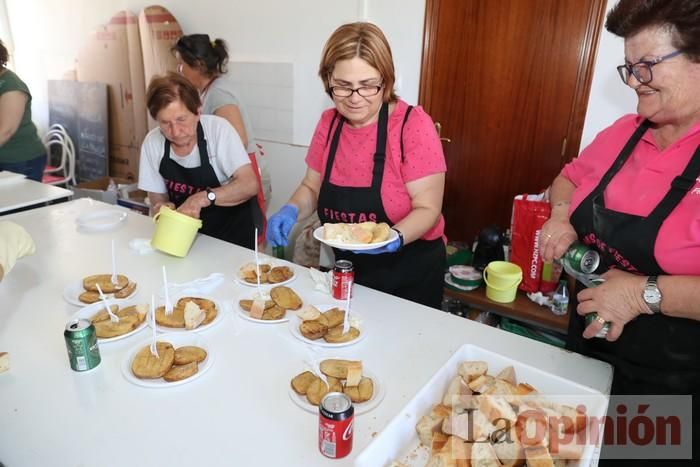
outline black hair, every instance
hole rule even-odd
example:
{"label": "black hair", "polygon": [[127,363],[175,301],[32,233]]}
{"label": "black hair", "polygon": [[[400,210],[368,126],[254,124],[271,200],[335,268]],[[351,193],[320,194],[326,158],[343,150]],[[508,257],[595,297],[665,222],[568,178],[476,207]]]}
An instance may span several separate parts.
{"label": "black hair", "polygon": [[9,53],[1,39],[0,41],[0,68],[4,68],[9,59]]}
{"label": "black hair", "polygon": [[691,60],[695,62],[700,62],[700,3],[696,0],[620,0],[607,15],[606,30],[620,37],[628,38],[647,28],[654,27],[668,28],[672,35],[672,45],[682,52]]}
{"label": "black hair", "polygon": [[227,70],[226,65],[228,61],[228,53],[225,41],[221,39],[210,40],[209,34],[192,34],[182,36],[176,41],[171,50],[178,53],[184,62],[208,76],[226,73]]}

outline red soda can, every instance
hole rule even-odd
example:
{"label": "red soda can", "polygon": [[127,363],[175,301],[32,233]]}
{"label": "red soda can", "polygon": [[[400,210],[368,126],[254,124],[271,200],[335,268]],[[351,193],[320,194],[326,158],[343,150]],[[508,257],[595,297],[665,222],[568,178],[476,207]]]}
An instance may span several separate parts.
{"label": "red soda can", "polygon": [[354,270],[352,262],[348,260],[337,260],[334,266],[332,278],[332,295],[335,299],[342,300],[346,300],[352,293],[352,287],[351,283],[354,283]]}
{"label": "red soda can", "polygon": [[319,406],[319,417],[318,444],[320,452],[325,456],[330,458],[337,459],[347,456],[352,451],[354,412],[354,408],[350,399],[346,394],[338,392],[331,392],[324,397]]}

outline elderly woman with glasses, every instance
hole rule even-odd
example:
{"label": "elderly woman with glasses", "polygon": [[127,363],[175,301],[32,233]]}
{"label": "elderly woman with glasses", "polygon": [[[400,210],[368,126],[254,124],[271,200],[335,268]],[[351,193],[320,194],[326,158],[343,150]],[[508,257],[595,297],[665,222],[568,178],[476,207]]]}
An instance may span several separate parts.
{"label": "elderly woman with glasses", "polygon": [[[574,241],[578,240],[600,252],[604,284],[579,291],[577,315],[571,318],[568,335],[572,349],[611,363],[616,368],[612,391],[619,394],[697,394],[700,390],[700,230],[700,2],[693,0],[621,0],[607,15],[606,29],[624,39],[625,63],[617,68],[622,80],[638,97],[637,113],[624,116],[600,133],[578,158],[566,165],[551,186],[552,216],[542,229],[542,252],[545,260],[560,258]],[[597,311],[597,318],[586,327],[583,316]],[[610,326],[606,338],[594,338],[607,322]]]}
{"label": "elderly woman with glasses", "polygon": [[395,240],[383,247],[362,251],[334,250],[336,259],[350,259],[353,264],[357,283],[436,308],[440,307],[445,264],[444,221],[441,211],[446,166],[440,141],[429,116],[419,107],[411,107],[397,97],[394,90],[395,75],[390,47],[381,30],[373,24],[359,22],[341,26],[329,38],[322,53],[319,75],[335,107],[324,112],[316,128],[306,157],[307,169],[306,175],[288,203],[270,218],[267,237],[273,246],[285,246],[291,229],[299,217],[306,217],[316,210],[322,223],[339,223],[386,222],[396,231]]}

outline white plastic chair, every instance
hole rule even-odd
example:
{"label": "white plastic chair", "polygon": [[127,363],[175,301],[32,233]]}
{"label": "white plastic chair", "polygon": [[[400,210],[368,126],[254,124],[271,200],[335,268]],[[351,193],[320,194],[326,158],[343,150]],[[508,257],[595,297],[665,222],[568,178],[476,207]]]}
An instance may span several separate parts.
{"label": "white plastic chair", "polygon": [[59,124],[53,124],[42,140],[46,148],[48,157],[50,157],[51,147],[57,144],[61,149],[61,162],[57,167],[47,166],[42,179],[43,183],[54,185],[63,185],[67,187],[76,184],[75,177],[75,148],[72,140],[63,126]]}

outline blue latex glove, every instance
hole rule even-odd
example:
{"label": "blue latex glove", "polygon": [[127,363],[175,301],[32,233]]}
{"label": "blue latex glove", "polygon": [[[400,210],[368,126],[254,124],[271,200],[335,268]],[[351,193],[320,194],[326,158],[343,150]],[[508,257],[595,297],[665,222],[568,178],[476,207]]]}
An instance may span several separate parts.
{"label": "blue latex glove", "polygon": [[396,238],[395,240],[381,247],[365,250],[349,250],[353,253],[358,254],[366,254],[373,255],[396,252],[401,247],[401,242],[399,238]]}
{"label": "blue latex glove", "polygon": [[283,246],[287,246],[288,242],[288,236],[294,224],[296,223],[298,214],[298,208],[289,204],[285,204],[279,211],[269,218],[267,227],[266,238],[269,243],[274,247]]}

